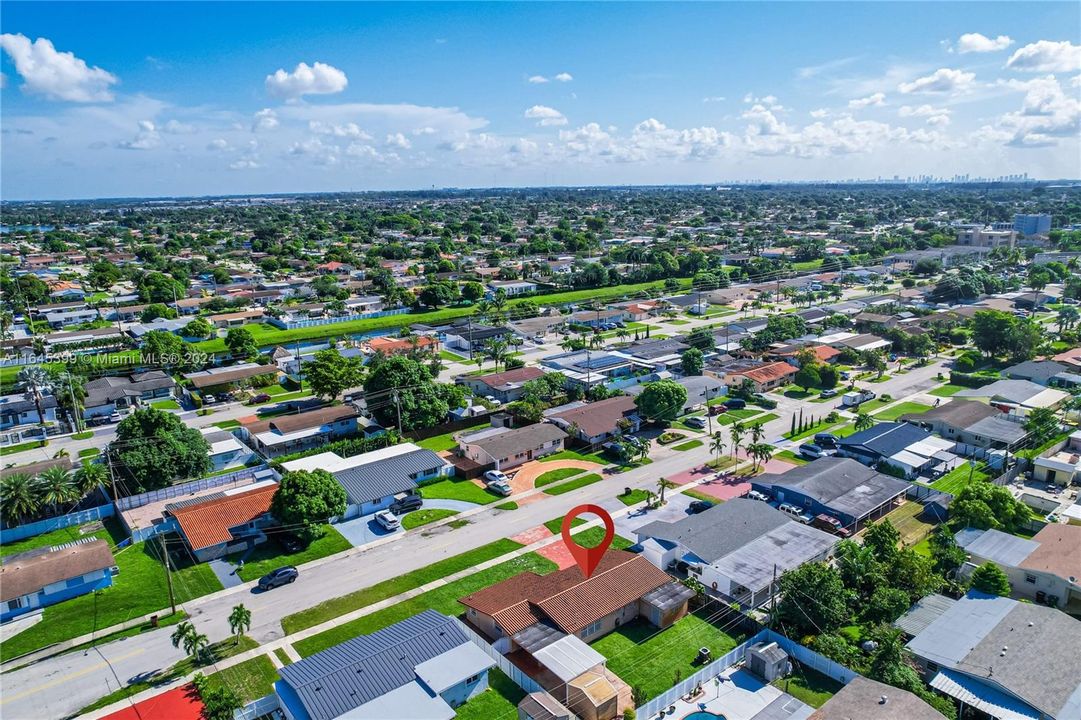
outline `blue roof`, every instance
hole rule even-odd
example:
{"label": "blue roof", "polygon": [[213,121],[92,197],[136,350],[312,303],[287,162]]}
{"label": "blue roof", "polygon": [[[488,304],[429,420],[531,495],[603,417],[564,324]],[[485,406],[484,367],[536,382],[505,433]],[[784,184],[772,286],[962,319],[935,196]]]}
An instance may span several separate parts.
{"label": "blue roof", "polygon": [[371,634],[359,636],[280,669],[281,678],[295,691],[312,720],[330,720],[372,700],[414,681],[417,666],[469,641],[453,619],[432,610],[426,611]]}
{"label": "blue roof", "polygon": [[916,443],[931,437],[931,433],[915,425],[901,422],[882,422],[868,429],[838,440],[838,445],[851,447],[861,446],[881,456],[888,457],[893,455]]}

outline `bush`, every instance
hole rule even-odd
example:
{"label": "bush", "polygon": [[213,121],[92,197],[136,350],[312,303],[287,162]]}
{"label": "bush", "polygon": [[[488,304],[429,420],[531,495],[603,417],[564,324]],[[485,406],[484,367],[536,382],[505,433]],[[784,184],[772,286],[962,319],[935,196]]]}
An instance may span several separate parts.
{"label": "bush", "polygon": [[950,376],[950,383],[963,386],[969,388],[978,388],[995,382],[996,378],[992,376],[978,375],[955,371],[951,371]]}
{"label": "bush", "polygon": [[521,368],[525,366],[525,362],[519,358],[515,357],[507,357],[504,362],[504,366],[505,370],[511,370]]}

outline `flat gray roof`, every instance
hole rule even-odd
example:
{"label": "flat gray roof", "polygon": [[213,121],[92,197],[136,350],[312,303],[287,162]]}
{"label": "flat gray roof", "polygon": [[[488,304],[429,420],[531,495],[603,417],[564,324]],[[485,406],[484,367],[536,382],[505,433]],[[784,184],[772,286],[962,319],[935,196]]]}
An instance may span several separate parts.
{"label": "flat gray roof", "polygon": [[1004,566],[1018,567],[1029,555],[1040,547],[1040,543],[1032,540],[1022,538],[990,528],[977,534],[964,531],[959,532],[955,537],[957,544],[971,554]]}

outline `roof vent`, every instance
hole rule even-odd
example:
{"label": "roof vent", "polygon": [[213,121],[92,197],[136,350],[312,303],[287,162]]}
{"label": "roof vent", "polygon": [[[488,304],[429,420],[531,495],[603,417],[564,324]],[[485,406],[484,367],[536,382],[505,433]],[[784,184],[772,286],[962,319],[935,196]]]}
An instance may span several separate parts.
{"label": "roof vent", "polygon": [[886,705],[888,702],[888,696],[886,695],[881,695],[879,700],[879,704],[882,705]]}
{"label": "roof vent", "polygon": [[1030,621],[1027,623],[1028,627],[1032,627],[1034,626],[1034,622],[1032,621]]}

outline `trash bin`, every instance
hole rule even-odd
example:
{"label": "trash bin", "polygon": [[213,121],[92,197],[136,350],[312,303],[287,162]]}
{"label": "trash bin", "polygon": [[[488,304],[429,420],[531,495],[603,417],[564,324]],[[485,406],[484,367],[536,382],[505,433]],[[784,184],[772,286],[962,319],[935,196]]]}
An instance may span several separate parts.
{"label": "trash bin", "polygon": [[155,614],[150,616],[150,622],[152,627],[157,628],[159,625],[159,616]]}

